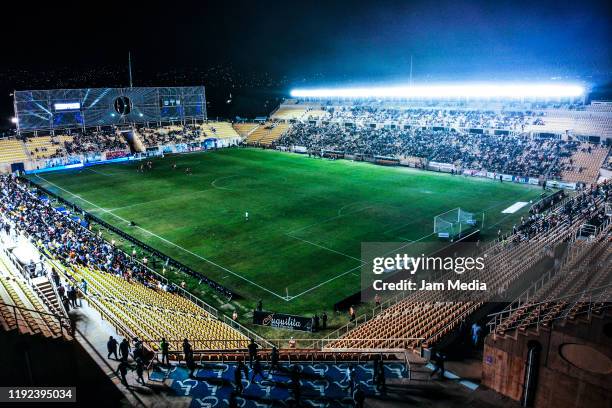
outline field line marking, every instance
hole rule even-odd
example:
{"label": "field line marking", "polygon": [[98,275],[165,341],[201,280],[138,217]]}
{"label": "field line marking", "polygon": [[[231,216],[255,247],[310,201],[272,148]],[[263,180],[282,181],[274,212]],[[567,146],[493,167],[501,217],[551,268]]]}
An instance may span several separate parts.
{"label": "field line marking", "polygon": [[298,294],[290,297],[289,300],[292,301],[292,300],[320,287],[339,278],[356,270],[362,268],[362,264],[353,268],[338,275],[318,284]]}
{"label": "field line marking", "polygon": [[[360,259],[361,265],[351,269],[331,278],[312,287],[300,293],[289,298],[290,301],[320,287],[352,272],[362,267],[365,263]],[[400,247],[390,251],[381,256],[384,256],[397,251],[413,244],[424,239],[434,235],[434,233],[423,236],[417,240],[412,241]]]}
{"label": "field line marking", "polygon": [[[283,300],[287,301],[286,297],[280,295],[226,268],[210,260],[164,238],[148,230],[137,225],[135,227],[150,235],[155,237],[167,243],[208,263],[233,275],[265,291]],[[127,223],[129,223],[129,221],[122,217],[115,214],[71,192],[53,183],[38,175],[37,176],[46,182],[87,203]]]}
{"label": "field line marking", "polygon": [[231,178],[239,177],[242,175],[240,174],[234,174],[227,176],[219,177],[211,181],[210,185],[216,189],[218,189],[230,191],[236,191],[236,190],[231,188],[225,187],[220,187],[216,185],[217,182],[223,180]]}
{"label": "field line marking", "polygon": [[329,251],[346,257],[357,261],[361,263],[363,263],[364,262],[360,259],[341,252],[335,250],[324,246],[304,239],[291,235],[287,233],[286,235],[290,237],[304,242],[320,248]]}
{"label": "field line marking", "polygon": [[84,169],[100,175],[107,177],[113,177],[114,175],[106,173],[92,169],[88,167]]}

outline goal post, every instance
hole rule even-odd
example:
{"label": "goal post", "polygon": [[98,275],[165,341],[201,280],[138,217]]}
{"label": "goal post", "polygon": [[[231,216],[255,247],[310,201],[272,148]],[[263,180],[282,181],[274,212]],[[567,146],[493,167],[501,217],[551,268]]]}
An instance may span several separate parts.
{"label": "goal post", "polygon": [[441,238],[453,239],[462,235],[466,231],[470,230],[475,227],[477,223],[473,213],[468,212],[460,208],[456,208],[438,215],[434,217],[434,234]]}

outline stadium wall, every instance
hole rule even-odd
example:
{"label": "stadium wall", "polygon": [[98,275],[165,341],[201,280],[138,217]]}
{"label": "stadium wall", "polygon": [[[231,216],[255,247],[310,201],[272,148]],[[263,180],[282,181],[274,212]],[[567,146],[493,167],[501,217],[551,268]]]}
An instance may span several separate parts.
{"label": "stadium wall", "polygon": [[526,365],[529,347],[539,346],[541,350],[536,372],[535,389],[533,404],[534,408],[547,408],[600,407],[609,406],[609,398],[612,387],[612,319],[611,315],[595,316],[588,319],[567,320],[554,324],[551,329],[543,328],[522,331],[518,330],[513,333],[501,336],[490,335],[486,338],[483,356],[483,384],[488,387],[508,397],[518,401],[523,401],[526,385]]}
{"label": "stadium wall", "polygon": [[19,334],[15,331],[11,332],[2,331],[0,335],[0,368],[0,384],[7,386],[66,387],[76,387],[76,396],[79,406],[100,406],[115,407],[128,405],[125,397],[96,363],[78,341],[66,341],[59,339],[52,339],[40,336]]}
{"label": "stadium wall", "polygon": [[129,149],[124,149],[87,154],[66,156],[57,158],[36,160],[29,160],[17,163],[0,163],[0,173],[6,174],[13,172],[14,165],[22,166],[26,174],[32,174],[71,169],[96,165],[136,160],[140,160],[147,157],[156,157],[169,154],[177,154],[217,149],[235,146],[239,144],[242,139],[238,138],[231,139],[229,138],[208,138],[203,141],[195,143],[158,146],[150,148],[146,148],[144,152],[134,154],[130,153]]}
{"label": "stadium wall", "polygon": [[[420,163],[413,160],[378,157],[376,156],[350,155],[340,152],[336,152],[324,151],[323,157],[338,159],[343,159],[359,161],[365,161],[380,165],[388,165],[418,168],[431,171],[450,173],[454,171],[467,177],[479,177],[497,180],[501,177],[504,182],[510,182],[522,184],[540,185],[541,180],[537,178],[520,176],[490,172],[484,170],[462,169],[450,163],[426,162]],[[547,180],[547,187],[575,190],[578,184],[574,182],[566,182],[558,180]],[[290,147],[278,146],[277,150],[302,154],[308,154],[308,149],[303,146],[292,146]]]}

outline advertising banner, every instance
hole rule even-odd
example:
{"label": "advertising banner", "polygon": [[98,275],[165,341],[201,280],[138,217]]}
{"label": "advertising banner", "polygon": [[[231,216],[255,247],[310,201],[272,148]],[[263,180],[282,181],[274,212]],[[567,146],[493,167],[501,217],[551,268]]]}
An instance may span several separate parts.
{"label": "advertising banner", "polygon": [[298,330],[312,332],[312,319],[305,317],[265,311],[253,311],[253,323],[259,325],[290,330]]}

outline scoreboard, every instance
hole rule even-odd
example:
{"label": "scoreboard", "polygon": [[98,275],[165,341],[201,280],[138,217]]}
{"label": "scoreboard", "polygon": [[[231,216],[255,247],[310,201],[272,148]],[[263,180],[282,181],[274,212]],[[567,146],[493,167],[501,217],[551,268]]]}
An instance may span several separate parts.
{"label": "scoreboard", "polygon": [[46,90],[14,91],[14,107],[18,133],[40,130],[48,130],[117,125],[136,123],[206,120],[206,110],[205,91],[203,85],[193,87],[149,87],[64,89]]}

